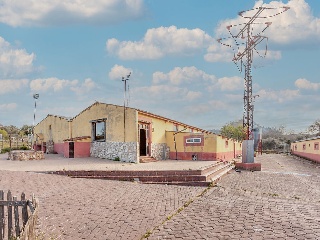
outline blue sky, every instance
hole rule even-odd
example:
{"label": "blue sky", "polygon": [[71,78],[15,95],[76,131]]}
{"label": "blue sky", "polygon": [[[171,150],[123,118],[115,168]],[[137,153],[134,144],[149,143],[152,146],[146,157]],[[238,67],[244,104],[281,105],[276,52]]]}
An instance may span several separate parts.
{"label": "blue sky", "polygon": [[[264,12],[261,16],[272,15],[289,5],[289,10],[275,17],[258,20],[262,23],[271,21],[272,25],[263,33],[269,39],[260,43],[257,50],[262,56],[267,45],[267,54],[265,58],[254,57],[252,74],[254,95],[260,95],[255,100],[254,121],[262,126],[275,127],[283,126],[297,132],[303,131],[319,117],[320,66],[319,62],[320,48],[320,2],[316,0],[267,1],[211,0],[160,0],[63,0],[28,0],[20,1],[0,0],[0,123],[4,125],[15,125],[32,124],[34,105],[33,93],[39,93],[40,97],[37,102],[36,123],[49,114],[72,117],[95,101],[123,105],[124,97],[124,87],[121,78],[131,72],[129,83],[129,106],[141,109],[205,129],[219,129],[226,123],[243,118],[243,98],[244,72],[240,73],[232,60],[234,52],[229,48],[218,43],[217,39],[230,37],[225,26],[245,23],[245,19],[238,16],[238,12],[262,6],[274,8]],[[261,25],[257,25],[254,31],[258,31]],[[234,43],[225,38],[225,43]],[[233,27],[232,31],[238,31],[237,27]]]}

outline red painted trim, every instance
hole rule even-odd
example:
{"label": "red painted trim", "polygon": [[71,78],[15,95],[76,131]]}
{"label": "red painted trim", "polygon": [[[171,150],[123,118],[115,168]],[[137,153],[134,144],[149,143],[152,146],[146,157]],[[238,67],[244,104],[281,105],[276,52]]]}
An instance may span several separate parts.
{"label": "red painted trim", "polygon": [[239,169],[254,171],[261,171],[261,163],[235,163],[235,167]]}
{"label": "red painted trim", "polygon": [[312,161],[320,163],[320,154],[309,153],[303,152],[294,151],[291,153],[300,157],[305,158]]}
{"label": "red painted trim", "polygon": [[[74,142],[74,158],[90,157],[90,153],[91,143],[89,142]],[[64,142],[64,157],[69,158],[69,142]]]}
{"label": "red painted trim", "polygon": [[74,157],[77,158],[86,157],[90,157],[90,153],[91,143],[89,142],[75,142],[74,149],[75,153],[74,151]]}
{"label": "red painted trim", "polygon": [[54,152],[60,154],[64,154],[64,143],[54,143]]}
{"label": "red painted trim", "polygon": [[69,142],[64,142],[64,157],[69,158]]}

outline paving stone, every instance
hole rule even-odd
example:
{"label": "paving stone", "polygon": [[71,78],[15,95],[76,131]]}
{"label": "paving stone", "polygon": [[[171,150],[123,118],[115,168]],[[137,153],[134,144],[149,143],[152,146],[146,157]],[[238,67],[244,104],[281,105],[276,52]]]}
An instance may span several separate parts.
{"label": "paving stone", "polygon": [[[232,172],[221,179],[218,184],[201,197],[195,197],[205,188],[199,187],[190,187],[158,185],[146,185],[134,183],[92,179],[74,179],[61,176],[22,171],[37,171],[44,169],[70,168],[74,170],[79,170],[85,166],[91,169],[100,170],[107,168],[126,170],[130,167],[141,170],[149,166],[154,169],[160,169],[165,165],[150,163],[146,165],[118,163],[90,158],[81,160],[59,159],[55,162],[48,160],[32,162],[20,162],[13,163],[6,160],[0,155],[0,171],[0,189],[6,191],[10,189],[17,195],[24,191],[28,197],[34,192],[40,201],[38,232],[46,239],[134,239],[139,239],[149,230],[159,225],[148,239],[156,240],[163,239],[320,239],[320,229],[319,225],[320,217],[320,166],[296,157],[281,155],[262,155],[255,160],[262,163],[262,172]],[[176,212],[179,207],[192,198],[197,198],[190,205],[161,225],[166,218]],[[198,162],[194,169],[199,169],[206,164]],[[191,168],[188,162],[184,162],[186,168]],[[181,163],[177,170],[183,169]],[[175,163],[168,161],[167,165]]]}

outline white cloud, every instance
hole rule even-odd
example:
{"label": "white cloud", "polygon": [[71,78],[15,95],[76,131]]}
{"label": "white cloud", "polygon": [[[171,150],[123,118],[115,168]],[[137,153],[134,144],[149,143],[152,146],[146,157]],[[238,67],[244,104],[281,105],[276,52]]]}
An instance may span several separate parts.
{"label": "white cloud", "polygon": [[216,78],[214,75],[210,75],[201,70],[200,70],[193,66],[189,67],[182,67],[184,68],[177,67],[172,70],[168,73],[159,72],[155,72],[153,75],[153,83],[156,84],[163,82],[169,82],[174,85],[179,85],[183,83],[199,82],[204,81],[212,81],[212,82],[216,80]]}
{"label": "white cloud", "polygon": [[306,79],[302,78],[295,80],[295,86],[300,89],[315,90],[315,91],[319,89],[320,89],[320,83],[315,83],[311,82]]}
{"label": "white cloud", "polygon": [[186,95],[186,99],[190,101],[200,98],[202,95],[202,93],[198,91],[188,91]]}
{"label": "white cloud", "polygon": [[168,101],[171,103],[174,101],[192,101],[201,97],[203,93],[196,91],[191,91],[186,88],[182,88],[177,86],[163,85],[152,85],[154,86],[146,87],[142,87],[133,89],[133,93],[134,95],[139,94],[139,95],[141,99],[141,92],[148,93],[146,96],[148,100],[149,101],[153,100],[156,101],[160,101],[160,99],[162,103],[164,101]]}
{"label": "white cloud", "polygon": [[33,62],[35,59],[35,54],[33,53],[29,54],[25,49],[17,49],[10,44],[10,43],[6,41],[1,37],[0,38],[0,67],[1,75],[5,77],[12,77],[19,76],[30,73],[34,70],[33,66]]}
{"label": "white cloud", "polygon": [[8,104],[0,104],[0,110],[2,111],[6,111],[10,110],[8,111],[15,110],[17,108],[17,104],[15,103],[10,103]]}
{"label": "white cloud", "polygon": [[[250,12],[244,13],[247,16],[252,16],[257,11],[256,8],[262,7],[273,8],[264,10],[258,17],[262,17],[254,22],[260,22],[264,24],[254,26],[254,33],[258,33],[266,26],[264,22],[272,22],[269,28],[262,35],[269,37],[269,40],[278,43],[290,43],[303,40],[307,40],[313,38],[320,39],[320,19],[314,16],[313,15],[310,7],[305,0],[289,0],[287,4],[285,4],[281,1],[272,1],[267,4],[260,0],[255,3],[253,8],[255,10]],[[244,26],[239,24],[249,21],[244,18],[237,16],[236,18],[223,21],[221,23],[217,28],[216,31],[217,36],[228,36],[226,27],[232,24],[231,31],[235,35]],[[290,10],[284,12],[284,6],[290,7]],[[283,13],[276,15],[281,12]]]}
{"label": "white cloud", "polygon": [[84,79],[86,80],[79,85],[81,86],[71,86],[71,88],[70,89],[75,92],[75,93],[79,95],[89,92],[94,89],[96,88],[96,84],[95,83],[92,79],[88,78],[86,79]]}
{"label": "white cloud", "polygon": [[108,52],[117,56],[121,59],[131,60],[134,59],[158,59],[166,55],[174,54],[183,55],[190,55],[197,51],[200,51],[204,48],[208,47],[211,42],[214,41],[211,37],[202,30],[198,28],[194,29],[181,28],[179,29],[175,26],[171,26],[169,27],[163,27],[148,29],[142,41],[126,41],[120,42],[116,39],[109,39],[106,44],[106,47]]}
{"label": "white cloud", "polygon": [[113,66],[108,75],[111,80],[120,80],[123,78],[121,77],[125,77],[130,73],[132,73],[132,69],[124,67],[125,66],[117,65],[117,64]]}
{"label": "white cloud", "polygon": [[48,78],[44,79],[36,79],[31,81],[30,83],[30,87],[33,92],[45,92],[52,89],[53,89],[54,92],[62,90],[67,87],[74,87],[78,85],[78,80],[61,80],[57,78]]}
{"label": "white cloud", "polygon": [[[262,6],[269,8],[262,12],[259,19],[254,22],[263,24],[255,24],[252,31],[253,35],[260,33],[265,27],[265,22],[272,22],[268,29],[260,35],[268,37],[269,41],[272,42],[282,44],[292,44],[304,41],[309,43],[318,44],[320,37],[320,18],[313,16],[311,9],[307,2],[304,0],[289,0],[287,4],[285,4],[281,1],[272,1],[266,5],[262,0],[258,0],[255,4],[252,11],[246,12],[246,16],[251,16],[258,11],[256,9]],[[207,49],[207,53],[204,57],[205,60],[209,62],[230,62],[236,53],[241,52],[241,46],[244,46],[240,38],[237,39],[237,44],[231,37],[227,29],[227,26],[231,26],[230,31],[233,35],[237,35],[240,30],[248,20],[239,16],[232,19],[228,19],[220,22],[215,31],[217,39],[222,38],[221,42],[226,45],[223,45],[217,42],[213,42]],[[281,52],[279,51],[268,50],[264,61],[277,60],[281,59]],[[267,45],[266,38],[256,48],[261,56],[263,56]],[[285,5],[291,8],[284,12],[284,7]],[[255,60],[260,61],[257,59],[258,54],[254,54]],[[280,12],[284,13],[276,15]]]}
{"label": "white cloud", "polygon": [[230,108],[230,107],[226,102],[218,100],[211,100],[207,102],[202,104],[192,105],[187,106],[186,109],[189,113],[194,114],[206,114],[210,112],[216,111],[223,110]]}
{"label": "white cloud", "polygon": [[66,0],[62,1],[50,0],[27,0],[21,1],[1,0],[0,17],[0,22],[13,26],[37,26],[60,25],[80,23],[91,24],[107,24],[119,22],[126,20],[135,19],[142,16],[144,12],[144,7],[143,0]]}
{"label": "white cloud", "polygon": [[257,92],[257,95],[259,95],[259,100],[269,100],[281,103],[294,100],[301,96],[299,90],[291,90],[289,89],[276,91],[274,90],[268,90],[262,89]]}
{"label": "white cloud", "polygon": [[16,92],[18,90],[24,88],[22,87],[27,87],[28,85],[29,80],[25,79],[21,79],[17,80],[0,80],[0,87],[1,85],[0,91],[0,95],[3,94],[14,92]]}
{"label": "white cloud", "polygon": [[231,62],[234,56],[233,57],[233,52],[231,48],[227,47],[222,45],[216,41],[217,42],[213,42],[207,49],[207,52],[204,57],[205,60],[209,62]]}
{"label": "white cloud", "polygon": [[244,84],[243,79],[237,76],[233,76],[235,77],[225,77],[218,79],[217,83],[216,85],[223,91],[232,91],[240,89],[243,89]]}
{"label": "white cloud", "polygon": [[[285,5],[291,7],[288,11],[275,17],[273,21],[273,19],[270,20],[274,23],[270,26],[270,31],[267,33],[271,41],[282,43],[289,43],[304,40],[309,40],[315,38],[317,44],[320,39],[320,19],[314,16],[310,7],[305,0],[291,0]],[[269,4],[264,4],[264,6],[270,6],[277,7],[284,6],[282,2],[273,1]]]}

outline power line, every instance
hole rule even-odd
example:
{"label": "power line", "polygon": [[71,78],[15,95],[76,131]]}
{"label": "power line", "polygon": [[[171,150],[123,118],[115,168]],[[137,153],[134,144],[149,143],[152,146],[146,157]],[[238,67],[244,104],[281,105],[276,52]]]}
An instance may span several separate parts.
{"label": "power line", "polygon": [[[239,16],[248,20],[247,22],[228,26],[226,28],[231,37],[218,39],[217,41],[223,45],[231,48],[234,53],[234,56],[232,60],[236,65],[239,71],[242,72],[242,66],[245,69],[244,78],[245,85],[244,90],[244,95],[243,99],[244,103],[243,126],[246,131],[246,139],[249,140],[253,139],[252,131],[253,129],[253,112],[254,108],[253,103],[255,96],[252,95],[252,66],[254,53],[257,53],[259,57],[266,57],[267,51],[267,43],[268,37],[262,35],[267,28],[273,23],[269,21],[263,22],[254,22],[258,19],[265,19],[274,17],[289,10],[289,7],[285,6],[280,8],[261,7],[239,12]],[[261,55],[256,47],[265,40],[266,42],[266,47],[263,55]],[[261,31],[255,34],[253,33],[257,25],[263,27]],[[277,13],[262,16],[262,13],[271,10]],[[236,27],[242,27],[239,31],[234,34],[230,31]],[[234,43],[223,43],[226,41],[231,42],[228,40],[233,40]]]}

